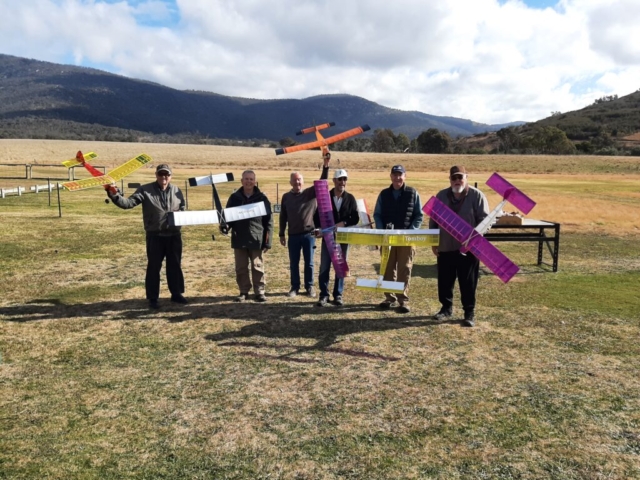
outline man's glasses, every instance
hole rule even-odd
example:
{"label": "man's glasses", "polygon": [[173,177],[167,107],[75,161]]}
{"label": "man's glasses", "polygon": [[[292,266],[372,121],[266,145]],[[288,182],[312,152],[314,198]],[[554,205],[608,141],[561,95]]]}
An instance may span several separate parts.
{"label": "man's glasses", "polygon": [[347,177],[340,177],[336,180],[339,181],[347,182]]}
{"label": "man's glasses", "polygon": [[157,172],[156,175],[159,176],[163,176],[170,177],[171,175],[170,173],[164,172]]}
{"label": "man's glasses", "polygon": [[459,180],[463,180],[464,179],[464,175],[457,174],[459,175],[451,175],[450,177],[451,181]]}

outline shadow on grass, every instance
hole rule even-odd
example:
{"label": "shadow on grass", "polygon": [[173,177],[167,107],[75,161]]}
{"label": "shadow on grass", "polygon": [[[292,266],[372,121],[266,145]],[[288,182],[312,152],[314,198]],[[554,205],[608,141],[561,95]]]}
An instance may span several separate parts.
{"label": "shadow on grass", "polygon": [[[319,351],[381,361],[397,361],[401,358],[370,353],[359,350],[339,348],[331,346],[342,336],[364,332],[386,331],[407,328],[431,326],[446,324],[460,324],[458,320],[439,321],[425,318],[424,316],[399,316],[392,312],[385,313],[386,317],[371,318],[333,319],[329,318],[309,319],[294,319],[292,315],[278,319],[267,320],[246,325],[238,330],[206,335],[205,339],[216,342],[222,347],[244,347],[254,349],[264,349],[287,350],[288,352],[281,355],[270,355],[253,351],[241,353],[244,355],[261,358],[306,363],[312,363],[320,360],[296,358],[296,355],[314,351]],[[276,345],[265,342],[244,340],[253,337],[283,339],[291,339],[308,338],[316,341],[312,346]],[[374,309],[369,305],[354,305],[352,310],[361,312]],[[305,307],[295,307],[291,309],[307,316],[310,310]],[[329,309],[315,309],[320,315]],[[339,312],[346,310],[340,307]]]}

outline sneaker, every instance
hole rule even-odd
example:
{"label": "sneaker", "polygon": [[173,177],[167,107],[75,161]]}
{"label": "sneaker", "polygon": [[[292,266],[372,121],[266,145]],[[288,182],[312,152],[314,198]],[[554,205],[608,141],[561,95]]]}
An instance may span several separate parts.
{"label": "sneaker", "polygon": [[255,301],[258,302],[265,302],[267,301],[267,297],[262,293],[255,295]]}
{"label": "sneaker", "polygon": [[243,293],[242,292],[239,296],[234,299],[235,302],[241,303],[246,301],[247,299],[247,294]]}
{"label": "sneaker", "polygon": [[438,313],[434,315],[434,318],[441,321],[451,317],[452,315],[452,310],[443,308],[442,307]]}
{"label": "sneaker", "polygon": [[314,287],[312,285],[307,291],[307,295],[310,297],[316,297],[316,292]]}
{"label": "sneaker", "polygon": [[399,306],[396,311],[399,313],[410,313],[410,308],[407,304],[403,304]]}
{"label": "sneaker", "polygon": [[378,307],[383,310],[387,310],[398,305],[397,304],[395,301],[388,300],[384,300],[386,301],[381,302]]}
{"label": "sneaker", "polygon": [[328,304],[329,297],[320,297],[319,301],[316,304],[317,307],[326,307]]}
{"label": "sneaker", "polygon": [[183,295],[179,294],[177,295],[172,295],[171,297],[171,301],[175,303],[184,304],[188,304],[188,302]]}
{"label": "sneaker", "polygon": [[154,300],[149,300],[149,308],[152,309],[159,309],[160,307],[159,303],[157,299],[152,299]]}
{"label": "sneaker", "polygon": [[337,306],[343,306],[344,304],[343,300],[342,295],[337,295],[339,296],[334,297],[333,304]]}
{"label": "sneaker", "polygon": [[298,290],[294,289],[291,289],[286,295],[287,297],[292,298],[297,296],[298,294]]}
{"label": "sneaker", "polygon": [[474,327],[475,323],[475,321],[474,312],[465,312],[464,319],[461,324],[464,327]]}

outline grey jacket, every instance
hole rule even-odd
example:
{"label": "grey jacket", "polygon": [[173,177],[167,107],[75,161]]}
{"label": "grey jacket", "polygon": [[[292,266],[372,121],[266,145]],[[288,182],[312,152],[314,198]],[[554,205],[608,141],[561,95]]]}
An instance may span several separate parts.
{"label": "grey jacket", "polygon": [[[474,228],[489,214],[489,207],[487,198],[481,191],[473,187],[468,186],[468,191],[461,203],[454,203],[452,189],[449,187],[441,191],[435,196],[447,206],[455,211],[457,214]],[[459,250],[462,244],[456,240],[444,230],[440,229],[439,251],[444,252],[450,252]],[[433,219],[429,220],[429,229],[440,228]]]}
{"label": "grey jacket", "polygon": [[123,209],[130,209],[142,203],[142,207],[144,228],[148,234],[171,235],[180,234],[180,226],[169,227],[167,220],[167,212],[181,211],[185,210],[185,200],[182,193],[178,187],[170,183],[164,193],[160,188],[156,181],[140,186],[129,198],[124,198],[119,191],[114,195],[108,194],[114,204]]}

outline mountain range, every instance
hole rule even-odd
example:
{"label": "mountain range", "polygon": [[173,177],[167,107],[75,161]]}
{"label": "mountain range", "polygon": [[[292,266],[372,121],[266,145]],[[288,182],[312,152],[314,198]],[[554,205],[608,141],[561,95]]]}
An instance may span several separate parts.
{"label": "mountain range", "polygon": [[337,123],[336,133],[366,123],[373,129],[391,129],[395,134],[404,133],[411,139],[430,128],[436,128],[454,137],[498,130],[507,126],[520,125],[524,122],[495,125],[482,124],[466,119],[432,115],[416,111],[403,111],[386,107],[360,97],[346,94],[323,95],[300,99],[281,99],[267,100],[231,97],[204,91],[181,91],[148,81],[133,79],[95,69],[47,62],[0,54],[0,137],[29,138],[68,138],[97,131],[105,132],[126,133],[133,139],[145,134],[174,136],[187,135],[231,139],[264,139],[275,141],[290,136],[302,128],[331,121]]}

